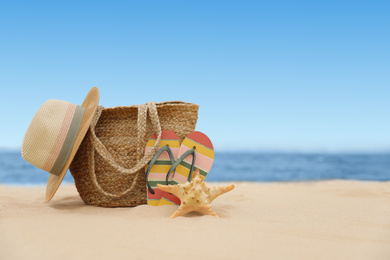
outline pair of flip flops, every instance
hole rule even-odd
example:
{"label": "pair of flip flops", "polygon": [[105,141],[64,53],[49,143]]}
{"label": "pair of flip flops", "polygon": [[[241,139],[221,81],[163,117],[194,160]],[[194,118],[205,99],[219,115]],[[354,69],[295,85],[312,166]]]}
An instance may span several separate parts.
{"label": "pair of flip flops", "polygon": [[[148,205],[158,206],[165,205],[180,205],[180,199],[174,195],[167,192],[162,191],[157,188],[157,184],[172,185],[181,184],[192,180],[194,171],[198,169],[200,173],[200,177],[204,179],[210,170],[214,160],[214,148],[209,138],[204,134],[198,131],[192,132],[185,138],[181,144],[178,137],[173,131],[167,130],[163,130],[161,135],[160,148],[154,157],[146,167],[147,199]],[[157,136],[153,135],[147,142],[145,150],[145,155],[155,145]]]}

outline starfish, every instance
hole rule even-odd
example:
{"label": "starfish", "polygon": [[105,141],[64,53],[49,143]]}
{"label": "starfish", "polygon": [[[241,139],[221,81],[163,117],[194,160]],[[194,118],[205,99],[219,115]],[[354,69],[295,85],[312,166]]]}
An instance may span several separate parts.
{"label": "starfish", "polygon": [[164,191],[169,192],[177,196],[181,200],[181,204],[177,211],[170,217],[173,218],[184,215],[189,212],[195,211],[207,215],[218,216],[215,212],[211,207],[211,203],[214,199],[223,194],[230,191],[235,187],[233,184],[226,186],[210,186],[200,178],[199,170],[197,169],[195,172],[194,178],[191,182],[187,182],[183,184],[171,185],[164,185],[158,184],[157,186],[160,190]]}

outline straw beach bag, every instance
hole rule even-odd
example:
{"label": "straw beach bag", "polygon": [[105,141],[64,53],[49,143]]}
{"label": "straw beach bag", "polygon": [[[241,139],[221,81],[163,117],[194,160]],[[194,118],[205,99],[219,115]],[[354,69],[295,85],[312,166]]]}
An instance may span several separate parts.
{"label": "straw beach bag", "polygon": [[[136,206],[147,202],[145,174],[145,167],[159,149],[162,130],[170,130],[176,133],[181,142],[188,134],[194,131],[198,115],[198,105],[178,101],[157,103],[150,102],[140,105],[106,108],[99,106],[95,114],[88,132],[81,145],[70,167],[70,171],[74,178],[77,189],[84,203],[97,206],[109,207]],[[157,134],[157,140],[155,146],[144,156],[146,142],[153,134]]]}

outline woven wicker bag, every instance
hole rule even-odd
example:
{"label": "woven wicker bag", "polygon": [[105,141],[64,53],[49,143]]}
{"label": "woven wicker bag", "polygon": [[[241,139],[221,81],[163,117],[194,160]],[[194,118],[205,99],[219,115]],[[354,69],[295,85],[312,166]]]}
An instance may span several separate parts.
{"label": "woven wicker bag", "polygon": [[[84,203],[97,206],[110,207],[136,206],[147,202],[146,193],[145,166],[152,158],[158,150],[161,137],[161,131],[166,129],[175,132],[181,141],[190,133],[194,131],[198,115],[198,105],[177,101],[173,102],[156,103],[148,102],[147,104],[122,107],[105,108],[99,105],[90,127],[70,167],[70,171],[74,178],[77,189]],[[158,134],[155,146],[144,156],[144,151],[147,140],[154,134]]]}

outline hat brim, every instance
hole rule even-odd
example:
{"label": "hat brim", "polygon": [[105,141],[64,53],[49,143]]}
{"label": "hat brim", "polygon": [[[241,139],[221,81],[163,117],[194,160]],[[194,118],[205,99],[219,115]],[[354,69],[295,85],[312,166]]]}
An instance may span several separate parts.
{"label": "hat brim", "polygon": [[80,126],[79,130],[68,158],[62,170],[59,175],[50,174],[48,179],[46,193],[46,202],[50,201],[53,197],[58,189],[78,149],[88,130],[99,103],[99,90],[97,87],[93,87],[88,93],[84,101],[81,106],[85,108],[85,111]]}

